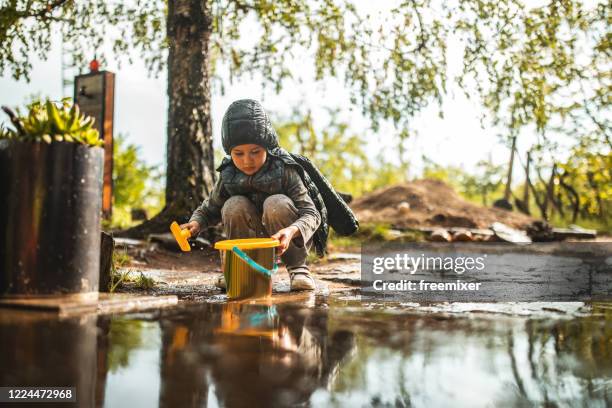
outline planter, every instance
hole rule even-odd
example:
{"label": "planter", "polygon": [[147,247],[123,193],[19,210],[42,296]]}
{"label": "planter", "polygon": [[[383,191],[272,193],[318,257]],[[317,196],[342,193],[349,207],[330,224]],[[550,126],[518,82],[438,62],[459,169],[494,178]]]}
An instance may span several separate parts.
{"label": "planter", "polygon": [[62,142],[47,143],[0,140],[0,296],[13,297],[75,294],[78,298],[97,299],[99,274],[101,229],[100,220],[102,189],[103,149],[74,143]]}

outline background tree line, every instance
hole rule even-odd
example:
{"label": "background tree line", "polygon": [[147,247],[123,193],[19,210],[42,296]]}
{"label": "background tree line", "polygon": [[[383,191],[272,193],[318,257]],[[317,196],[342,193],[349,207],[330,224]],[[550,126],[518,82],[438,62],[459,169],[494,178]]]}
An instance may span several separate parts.
{"label": "background tree line", "polygon": [[[122,55],[144,58],[152,73],[168,72],[168,146],[164,210],[150,221],[130,233],[135,236],[156,230],[165,230],[170,219],[182,218],[210,192],[214,177],[210,105],[211,92],[222,92],[234,78],[257,73],[264,79],[264,85],[279,90],[295,79],[289,64],[296,59],[310,61],[316,79],[339,78],[351,94],[350,101],[370,120],[373,131],[385,120],[393,124],[400,158],[405,159],[404,140],[414,134],[412,119],[430,105],[438,106],[440,113],[450,83],[456,84],[471,97],[479,100],[484,108],[483,124],[497,128],[502,143],[524,139],[548,161],[539,165],[550,174],[534,182],[534,189],[546,185],[546,196],[539,198],[540,209],[563,208],[563,203],[579,202],[578,213],[605,215],[609,181],[610,129],[610,25],[612,9],[607,1],[552,0],[538,6],[519,0],[404,0],[389,7],[382,22],[364,12],[357,1],[327,0],[316,2],[304,0],[229,0],[225,1],[167,0],[146,0],[132,2],[9,0],[0,4],[0,72],[11,72],[15,78],[29,77],[32,56],[47,57],[53,32],[60,30],[66,44],[70,44],[75,65],[83,66],[92,56],[86,50],[99,50],[99,59]],[[448,47],[459,47],[462,53],[460,74],[448,76]],[[567,149],[556,142],[564,136],[572,140],[571,158],[567,160]],[[249,23],[251,28],[246,40],[244,28]],[[578,198],[565,185],[571,185]]]}

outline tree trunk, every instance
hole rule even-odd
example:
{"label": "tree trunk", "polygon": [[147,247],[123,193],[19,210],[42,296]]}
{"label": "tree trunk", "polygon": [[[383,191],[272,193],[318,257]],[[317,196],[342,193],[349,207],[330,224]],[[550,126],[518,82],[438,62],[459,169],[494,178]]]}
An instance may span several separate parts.
{"label": "tree trunk", "polygon": [[580,207],[580,203],[579,196],[575,189],[569,184],[565,183],[564,178],[569,174],[565,170],[564,173],[560,175],[560,184],[568,193],[568,199],[570,200],[572,207],[572,223],[576,223]]}
{"label": "tree trunk", "polygon": [[525,183],[523,197],[523,202],[526,212],[527,215],[530,215],[529,204],[529,189],[530,177],[529,173],[530,169],[531,153],[531,151],[527,151],[526,163],[525,168]]}
{"label": "tree trunk", "polygon": [[504,200],[509,202],[511,194],[511,189],[512,175],[516,146],[516,142],[517,136],[513,136],[512,141],[510,158],[509,162],[507,178],[504,195]]}
{"label": "tree trunk", "polygon": [[[529,187],[530,188],[535,201],[538,208],[543,219],[545,220],[549,219],[547,217],[546,210],[544,207],[544,205],[540,199],[537,192],[535,187],[531,181],[527,180]],[[539,175],[539,170],[538,173]]]}
{"label": "tree trunk", "polygon": [[[546,220],[552,219],[553,214],[554,210],[554,179],[556,175],[556,164],[554,164],[551,173],[550,177],[547,183],[545,183],[546,189],[544,200],[544,204],[543,205],[546,212],[547,216]],[[549,207],[550,202],[550,212],[548,211]]]}
{"label": "tree trunk", "polygon": [[168,122],[167,131],[166,206],[159,214],[142,224],[115,235],[135,237],[144,237],[151,232],[168,232],[171,221],[186,222],[192,212],[211,192],[215,178],[212,141],[209,42],[211,31],[211,10],[209,1],[185,0],[168,0],[167,37],[169,45],[168,60]]}

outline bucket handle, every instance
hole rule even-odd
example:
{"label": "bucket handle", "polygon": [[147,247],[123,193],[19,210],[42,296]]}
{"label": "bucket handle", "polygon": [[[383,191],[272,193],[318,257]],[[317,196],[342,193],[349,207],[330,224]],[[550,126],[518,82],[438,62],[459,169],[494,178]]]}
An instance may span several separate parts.
{"label": "bucket handle", "polygon": [[275,261],[273,268],[269,270],[259,264],[251,258],[244,252],[237,247],[239,246],[235,246],[231,249],[235,254],[250,266],[257,271],[263,274],[268,277],[270,277],[278,270],[278,265]]}

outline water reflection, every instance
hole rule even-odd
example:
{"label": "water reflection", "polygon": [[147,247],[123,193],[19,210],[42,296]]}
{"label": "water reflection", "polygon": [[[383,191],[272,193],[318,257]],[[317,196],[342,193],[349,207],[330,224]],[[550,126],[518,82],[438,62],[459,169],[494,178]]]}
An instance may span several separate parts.
{"label": "water reflection", "polygon": [[328,304],[318,303],[309,307],[286,304],[196,304],[149,314],[59,320],[49,317],[15,318],[12,313],[0,312],[0,385],[74,385],[78,386],[79,406],[243,407],[266,406],[576,406],[603,407],[612,405],[612,308],[608,305],[595,305],[590,316],[545,318],[443,313],[419,314],[366,309],[331,300]]}
{"label": "water reflection", "polygon": [[96,405],[96,401],[100,400],[104,387],[96,387],[96,384],[102,384],[103,380],[97,377],[101,374],[104,378],[105,372],[97,372],[98,360],[105,359],[105,355],[100,355],[97,346],[97,318],[93,316],[57,321],[54,317],[38,313],[7,311],[0,308],[0,386],[23,387],[27,386],[76,387],[78,406],[91,407]]}
{"label": "water reflection", "polygon": [[354,337],[351,332],[339,330],[330,335],[327,326],[327,316],[312,309],[287,310],[276,305],[250,305],[238,303],[221,305],[209,305],[192,309],[173,316],[166,316],[162,321],[163,350],[162,354],[160,406],[205,406],[209,399],[214,399],[215,404],[231,406],[253,406],[255,400],[257,406],[284,406],[306,403],[317,388],[327,386],[330,376],[344,356],[352,350]]}

